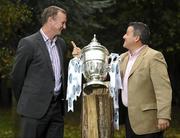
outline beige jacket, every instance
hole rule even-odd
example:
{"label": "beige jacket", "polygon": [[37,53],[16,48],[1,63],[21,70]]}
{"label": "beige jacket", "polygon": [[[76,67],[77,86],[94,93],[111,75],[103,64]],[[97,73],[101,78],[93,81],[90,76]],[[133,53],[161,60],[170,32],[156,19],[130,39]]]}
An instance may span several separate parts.
{"label": "beige jacket", "polygon": [[[167,65],[163,56],[161,53],[148,47],[149,46],[145,46],[141,51],[139,56],[137,58],[131,70],[131,72],[128,81],[128,110],[130,122],[132,128],[135,133],[139,135],[157,132],[159,131],[157,127],[157,119],[160,118],[171,119],[170,114],[171,116],[171,107],[172,95],[172,91],[168,74],[167,69]],[[121,54],[121,59],[120,64],[122,79],[124,75],[128,61],[128,52]]]}

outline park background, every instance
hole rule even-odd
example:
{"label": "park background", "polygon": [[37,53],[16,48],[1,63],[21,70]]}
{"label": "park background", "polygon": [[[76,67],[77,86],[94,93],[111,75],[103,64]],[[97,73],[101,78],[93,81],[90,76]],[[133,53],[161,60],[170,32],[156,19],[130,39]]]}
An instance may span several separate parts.
{"label": "park background", "polygon": [[[114,52],[120,54],[126,50],[123,47],[123,36],[126,31],[128,23],[132,21],[140,21],[146,23],[150,27],[151,33],[151,38],[150,47],[151,47],[162,52],[167,62],[169,74],[173,91],[172,114],[172,120],[171,127],[165,134],[167,138],[180,138],[180,10],[180,0],[0,0],[0,138],[16,138],[18,135],[19,121],[19,117],[16,113],[16,102],[11,91],[11,84],[9,78],[9,74],[11,70],[15,52],[19,41],[23,37],[29,35],[39,30],[40,26],[40,12],[46,7],[50,5],[57,5],[67,10],[68,14],[68,18],[67,29],[61,34],[70,48],[69,55],[70,55],[72,48],[70,41],[72,40],[81,48],[89,44],[94,35],[96,33],[98,41],[108,49],[110,53]],[[75,112],[67,114],[65,118],[65,138],[79,138],[81,134],[81,114],[80,116],[81,108],[81,97],[75,104]],[[115,137],[123,138],[124,136],[123,128],[119,131],[115,131]]]}

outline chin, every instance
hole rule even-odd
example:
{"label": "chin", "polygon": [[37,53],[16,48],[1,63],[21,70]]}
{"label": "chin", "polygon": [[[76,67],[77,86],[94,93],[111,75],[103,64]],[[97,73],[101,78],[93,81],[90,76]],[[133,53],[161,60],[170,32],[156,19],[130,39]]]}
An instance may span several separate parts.
{"label": "chin", "polygon": [[123,43],[123,47],[126,48],[126,45],[124,44]]}
{"label": "chin", "polygon": [[127,45],[123,45],[124,48],[128,50],[129,50],[128,46]]}
{"label": "chin", "polygon": [[60,36],[61,34],[61,32],[57,33],[57,36]]}

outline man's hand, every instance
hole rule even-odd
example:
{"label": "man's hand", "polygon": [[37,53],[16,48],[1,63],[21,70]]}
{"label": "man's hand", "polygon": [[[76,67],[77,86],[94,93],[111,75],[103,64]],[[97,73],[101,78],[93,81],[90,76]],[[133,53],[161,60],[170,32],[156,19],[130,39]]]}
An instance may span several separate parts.
{"label": "man's hand", "polygon": [[160,130],[162,130],[162,131],[167,129],[170,125],[170,123],[168,119],[164,119],[160,118],[159,120],[158,118],[158,125],[157,125]]}
{"label": "man's hand", "polygon": [[78,57],[79,58],[81,53],[81,49],[78,47],[76,45],[72,40],[71,43],[73,45],[73,49],[72,53],[73,57]]}

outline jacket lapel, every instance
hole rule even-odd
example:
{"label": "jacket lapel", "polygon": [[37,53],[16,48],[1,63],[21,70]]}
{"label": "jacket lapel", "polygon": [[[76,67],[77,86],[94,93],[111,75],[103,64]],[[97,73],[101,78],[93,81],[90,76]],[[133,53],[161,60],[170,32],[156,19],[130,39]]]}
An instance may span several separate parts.
{"label": "jacket lapel", "polygon": [[125,55],[123,55],[120,61],[120,65],[121,73],[122,78],[124,78],[124,76],[126,68],[128,61],[129,57],[128,56],[128,52],[126,52]]}
{"label": "jacket lapel", "polygon": [[133,65],[131,70],[129,76],[130,77],[140,64],[144,58],[144,54],[147,52],[148,46],[145,46],[140,52],[140,53],[135,62],[134,65]]}
{"label": "jacket lapel", "polygon": [[48,66],[49,70],[50,70],[53,77],[55,77],[54,74],[51,62],[50,56],[46,45],[41,34],[40,33],[39,31],[38,33],[38,42],[42,51],[43,51],[45,59],[46,59]]}
{"label": "jacket lapel", "polygon": [[63,66],[64,68],[63,61],[64,61],[63,58],[63,53],[60,41],[57,39],[56,44],[59,56],[60,64],[61,71],[62,75],[64,75],[63,73],[64,71],[62,70],[64,70]]}

